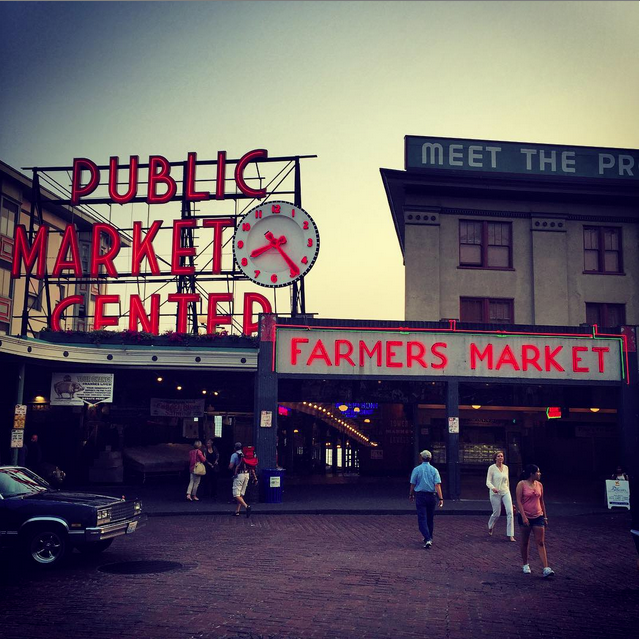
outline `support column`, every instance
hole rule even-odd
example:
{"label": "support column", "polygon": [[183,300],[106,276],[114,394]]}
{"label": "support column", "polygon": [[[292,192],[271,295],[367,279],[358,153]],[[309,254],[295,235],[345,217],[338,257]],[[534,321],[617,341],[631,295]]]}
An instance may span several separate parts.
{"label": "support column", "polygon": [[450,420],[454,417],[458,425],[458,431],[459,431],[459,385],[458,381],[448,381],[447,386],[446,406],[447,420],[447,457],[448,475],[447,498],[455,500],[460,499],[460,475],[459,452],[459,432],[452,432],[450,425]]}
{"label": "support column", "polygon": [[[261,469],[276,468],[277,430],[277,375],[272,369],[272,360],[275,316],[262,314],[259,321],[259,348],[254,397],[254,440],[257,451]],[[262,411],[271,412],[271,427],[261,427],[261,419]]]}
{"label": "support column", "polygon": [[637,352],[628,352],[630,383],[621,385],[618,403],[618,437],[619,463],[623,465],[624,471],[629,475],[630,487],[631,509],[637,511],[638,505],[638,451],[639,389],[637,372],[638,368],[638,357]]}
{"label": "support column", "polygon": [[[16,393],[16,404],[23,404],[24,394],[24,390],[26,367],[25,362],[20,362],[18,370],[18,375]],[[17,466],[18,464],[19,448],[12,448],[12,465]],[[25,433],[26,431],[26,425],[25,427]],[[12,418],[13,420],[13,413]]]}

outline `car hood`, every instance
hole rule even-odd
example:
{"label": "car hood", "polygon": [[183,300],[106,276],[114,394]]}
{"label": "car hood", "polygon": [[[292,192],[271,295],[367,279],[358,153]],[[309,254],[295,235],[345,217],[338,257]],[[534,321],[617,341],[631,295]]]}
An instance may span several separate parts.
{"label": "car hood", "polygon": [[26,499],[37,501],[77,504],[98,507],[103,507],[120,501],[120,499],[111,496],[63,491],[46,491],[41,493],[25,496]]}

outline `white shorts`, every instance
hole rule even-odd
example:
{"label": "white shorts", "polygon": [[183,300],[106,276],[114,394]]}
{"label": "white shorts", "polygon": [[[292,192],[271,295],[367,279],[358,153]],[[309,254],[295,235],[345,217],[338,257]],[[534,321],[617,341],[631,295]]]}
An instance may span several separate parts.
{"label": "white shorts", "polygon": [[240,473],[233,477],[232,492],[232,496],[235,497],[244,496],[249,480],[249,473]]}

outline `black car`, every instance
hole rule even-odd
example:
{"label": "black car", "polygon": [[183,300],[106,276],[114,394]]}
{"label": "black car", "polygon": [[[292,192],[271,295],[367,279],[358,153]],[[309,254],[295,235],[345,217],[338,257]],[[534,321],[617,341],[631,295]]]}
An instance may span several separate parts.
{"label": "black car", "polygon": [[147,515],[142,513],[141,501],[123,499],[107,496],[63,491],[52,488],[49,483],[28,469],[14,466],[0,467],[0,548],[13,547],[24,551],[28,559],[36,565],[50,567],[61,563],[67,553],[74,547],[85,553],[97,553],[106,550],[117,536],[133,533],[147,522]]}

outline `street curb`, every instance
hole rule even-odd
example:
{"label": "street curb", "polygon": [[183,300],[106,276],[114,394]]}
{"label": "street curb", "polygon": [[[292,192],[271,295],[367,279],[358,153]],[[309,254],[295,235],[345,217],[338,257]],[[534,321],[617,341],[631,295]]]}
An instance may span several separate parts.
{"label": "street curb", "polygon": [[[364,510],[352,509],[348,510],[322,509],[266,510],[262,511],[252,506],[251,516],[258,515],[343,515],[347,516],[360,515],[400,515],[405,516],[410,515],[415,516],[415,510],[384,510],[380,509]],[[149,517],[200,516],[221,516],[226,517],[233,516],[233,510],[227,511],[159,511],[153,512],[145,511]],[[490,516],[492,511],[484,510],[446,510],[437,512],[437,516],[458,516],[462,515],[477,516]],[[612,511],[594,511],[571,514],[554,515],[564,517],[572,517],[602,515],[612,514]],[[240,516],[245,517],[244,511]]]}

